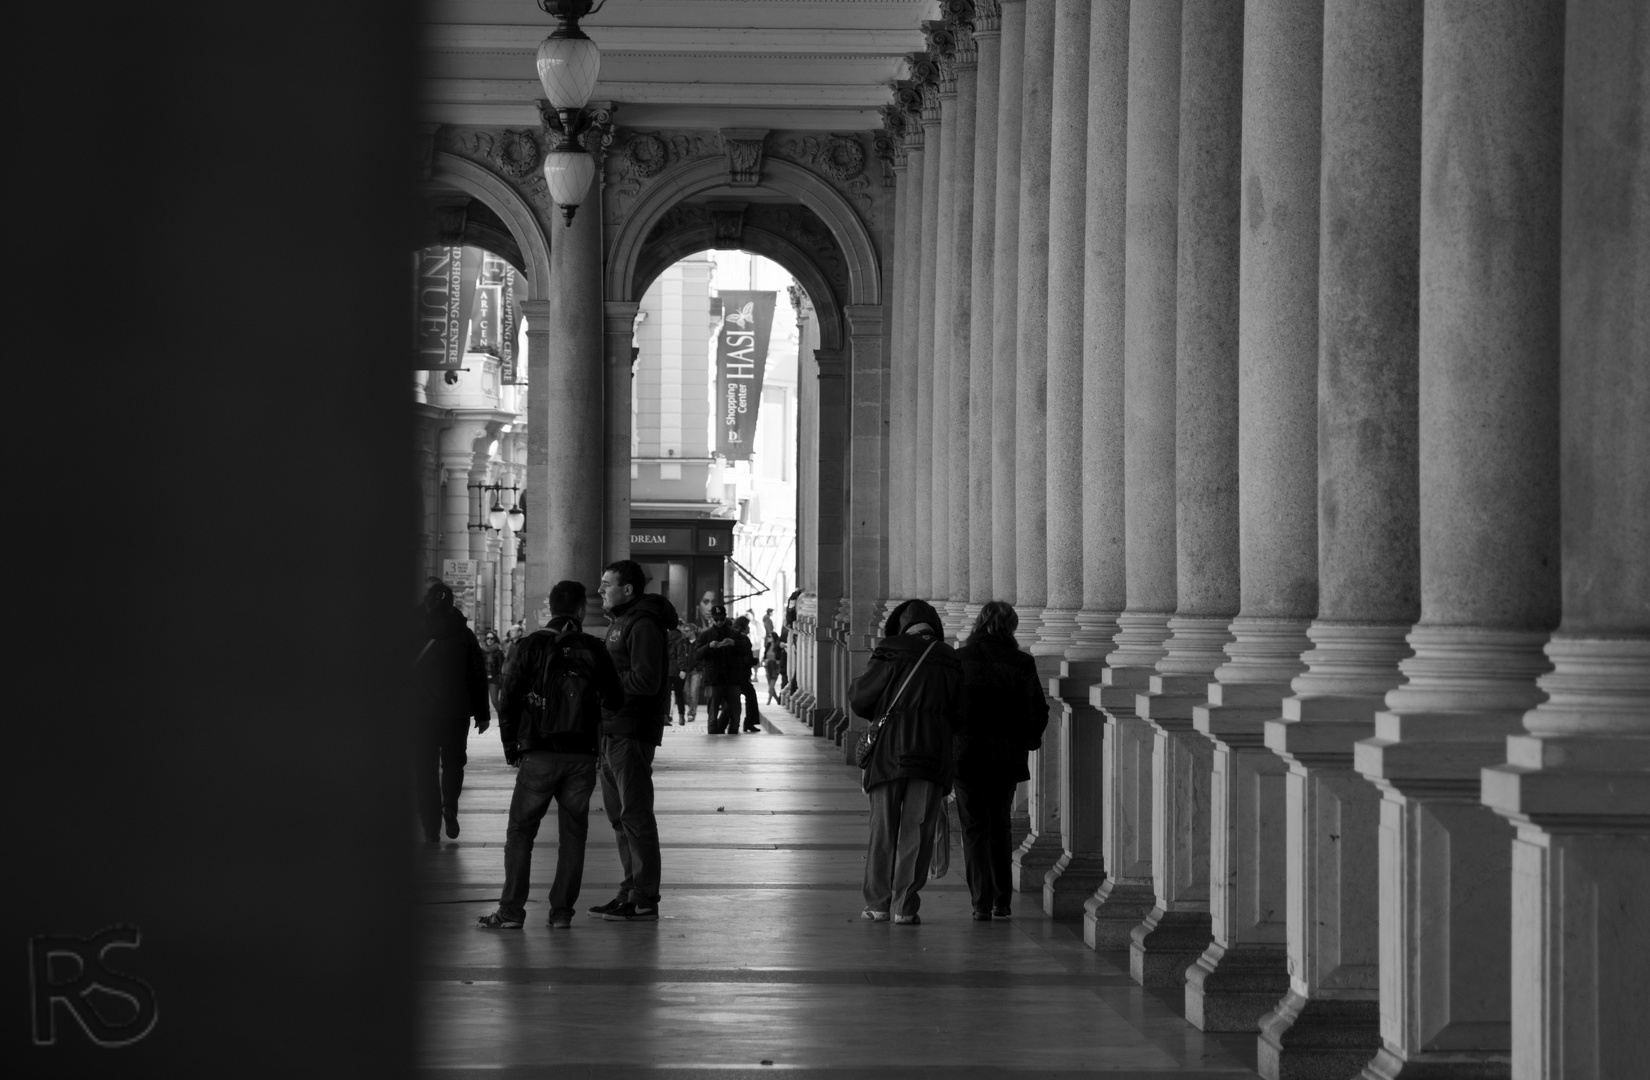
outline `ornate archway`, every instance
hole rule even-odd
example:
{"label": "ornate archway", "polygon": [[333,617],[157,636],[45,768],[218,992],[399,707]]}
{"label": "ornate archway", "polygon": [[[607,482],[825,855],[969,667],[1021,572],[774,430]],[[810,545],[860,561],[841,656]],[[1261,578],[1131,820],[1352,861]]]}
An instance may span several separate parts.
{"label": "ornate archway", "polygon": [[[469,195],[487,207],[508,230],[510,240],[514,242],[516,252],[496,252],[505,256],[518,253],[522,263],[518,267],[528,278],[530,300],[548,300],[550,296],[550,242],[532,208],[506,179],[472,160],[444,151],[435,151],[431,157],[430,183],[434,185],[449,188]],[[479,232],[475,238],[485,246],[486,237]]]}

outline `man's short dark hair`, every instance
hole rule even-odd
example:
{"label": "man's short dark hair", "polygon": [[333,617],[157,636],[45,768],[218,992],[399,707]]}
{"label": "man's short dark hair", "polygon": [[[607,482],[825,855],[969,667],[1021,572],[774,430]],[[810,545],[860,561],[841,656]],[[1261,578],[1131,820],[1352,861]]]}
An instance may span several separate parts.
{"label": "man's short dark hair", "polygon": [[587,590],[585,585],[577,581],[563,580],[554,585],[549,594],[549,606],[551,616],[576,615],[581,607],[587,603]]}
{"label": "man's short dark hair", "polygon": [[604,573],[612,573],[620,586],[631,586],[634,594],[639,596],[643,593],[646,583],[646,575],[639,563],[628,559],[613,561],[604,568]]}

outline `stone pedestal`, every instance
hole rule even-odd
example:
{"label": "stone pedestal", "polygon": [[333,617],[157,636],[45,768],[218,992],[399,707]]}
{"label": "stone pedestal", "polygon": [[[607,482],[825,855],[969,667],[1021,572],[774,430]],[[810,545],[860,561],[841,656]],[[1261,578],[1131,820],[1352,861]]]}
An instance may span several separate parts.
{"label": "stone pedestal", "polygon": [[1090,704],[1104,712],[1102,853],[1108,875],[1104,884],[1084,906],[1084,940],[1096,950],[1119,950],[1131,947],[1132,932],[1155,907],[1153,872],[1153,729],[1135,712],[1139,693],[1148,688],[1168,633],[1168,616],[1127,611],[1119,617],[1115,651],[1110,655],[1099,685],[1090,689]]}
{"label": "stone pedestal", "polygon": [[[1061,767],[1061,727],[1057,701],[1045,697],[1045,706],[1049,709],[1050,722],[1044,733],[1041,749],[1031,755],[1029,766],[1031,777],[1027,785],[1029,824],[1029,831],[1010,860],[1015,891],[1041,897],[1045,879],[1064,852],[1061,837],[1060,803]],[[1046,686],[1058,670],[1060,657],[1041,655],[1036,658],[1040,683]]]}
{"label": "stone pedestal", "polygon": [[1064,662],[1060,666],[1060,675],[1049,683],[1049,696],[1061,702],[1060,732],[1061,756],[1060,807],[1062,854],[1046,875],[1043,886],[1043,911],[1056,918],[1074,918],[1084,914],[1086,902],[1105,881],[1102,824],[1104,805],[1104,715],[1090,703],[1089,691],[1101,678],[1104,662]]}

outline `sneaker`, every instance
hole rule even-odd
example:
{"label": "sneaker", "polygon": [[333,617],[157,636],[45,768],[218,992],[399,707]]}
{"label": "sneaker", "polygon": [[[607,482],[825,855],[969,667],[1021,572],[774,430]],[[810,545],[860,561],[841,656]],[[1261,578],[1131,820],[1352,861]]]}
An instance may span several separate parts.
{"label": "sneaker", "polygon": [[897,915],[893,916],[893,922],[897,925],[916,925],[920,924],[920,916],[915,913],[910,915]]}
{"label": "sneaker", "polygon": [[478,918],[478,928],[493,930],[520,930],[523,925],[523,919],[518,916],[508,916],[496,911],[495,912]]}
{"label": "sneaker", "polygon": [[456,839],[460,833],[460,827],[457,816],[456,808],[448,810],[444,810],[444,819],[446,836],[451,839]]}
{"label": "sneaker", "polygon": [[620,896],[602,905],[595,906],[588,909],[588,915],[597,918],[602,918],[612,911],[616,910],[625,904],[625,898]]}
{"label": "sneaker", "polygon": [[871,921],[887,921],[889,918],[889,912],[876,910],[867,908],[863,910],[861,914],[863,919]]}
{"label": "sneaker", "polygon": [[1009,906],[1005,905],[993,908],[991,913],[994,918],[1007,918],[1011,917],[1011,910]]}
{"label": "sneaker", "polygon": [[571,910],[553,911],[548,918],[548,928],[553,929],[570,929],[573,915]]}
{"label": "sneaker", "polygon": [[633,921],[650,922],[659,920],[659,914],[657,906],[645,906],[632,903],[626,903],[603,914],[603,919],[607,921]]}

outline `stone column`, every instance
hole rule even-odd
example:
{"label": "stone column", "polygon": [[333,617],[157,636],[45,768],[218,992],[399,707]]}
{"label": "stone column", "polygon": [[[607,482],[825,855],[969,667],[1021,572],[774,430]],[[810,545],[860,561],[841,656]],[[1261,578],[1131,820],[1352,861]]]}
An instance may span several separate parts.
{"label": "stone column", "polygon": [[[881,633],[876,603],[885,584],[884,553],[887,549],[883,510],[885,503],[884,445],[887,429],[883,412],[884,389],[889,371],[883,353],[883,305],[877,304],[847,306],[851,346],[852,379],[846,389],[851,395],[851,406],[846,419],[849,425],[846,543],[846,577],[847,627],[843,673],[850,678],[860,672]],[[847,715],[847,730],[862,729],[867,722],[852,715],[843,696],[838,696],[839,705]],[[852,761],[853,739],[845,739],[848,762]]]}
{"label": "stone column", "polygon": [[1222,662],[1240,597],[1237,490],[1237,353],[1243,8],[1222,0],[1187,0],[1183,7],[1180,113],[1175,450],[1177,605],[1164,655],[1135,709],[1153,728],[1153,867],[1156,906],[1131,936],[1131,974],[1145,986],[1176,986],[1210,942],[1209,805],[1212,745],[1192,728],[1193,709],[1206,702],[1211,675]]}
{"label": "stone column", "polygon": [[952,306],[955,294],[955,206],[957,199],[957,78],[954,34],[942,19],[923,23],[923,29],[938,70],[938,148],[937,213],[934,249],[934,299],[930,316],[933,323],[930,374],[925,390],[930,400],[930,440],[921,447],[928,453],[930,511],[928,559],[931,591],[926,595],[944,619],[950,594],[950,503],[952,372],[954,367]]}
{"label": "stone column", "polygon": [[633,387],[632,345],[639,302],[605,302],[606,394],[606,510],[604,547],[601,556],[602,564],[630,557],[631,414]]}
{"label": "stone column", "polygon": [[606,466],[604,387],[604,309],[602,297],[599,202],[584,206],[570,225],[557,225],[551,253],[551,296],[542,343],[531,330],[540,323],[530,312],[529,485],[536,496],[530,501],[529,548],[529,597],[547,595],[550,585],[561,579],[588,581],[602,569],[603,513]]}
{"label": "stone column", "polygon": [[1100,685],[1090,689],[1091,704],[1105,712],[1103,850],[1108,879],[1085,905],[1084,939],[1093,949],[1116,950],[1130,947],[1132,930],[1154,907],[1153,865],[1152,730],[1136,713],[1136,694],[1146,688],[1160,658],[1176,598],[1174,471],[1176,298],[1182,14],[1180,4],[1134,3],[1129,6],[1125,186],[1123,340],[1123,435],[1125,607]]}
{"label": "stone column", "polygon": [[894,419],[898,457],[894,466],[903,496],[895,511],[899,522],[899,586],[891,598],[897,602],[917,596],[921,562],[916,513],[917,489],[917,404],[920,391],[919,334],[922,265],[928,257],[923,245],[923,222],[925,218],[925,164],[924,129],[920,121],[920,90],[902,87],[901,100],[905,107],[906,207],[899,248],[900,301],[899,359],[895,374],[897,399],[901,404]]}
{"label": "stone column", "polygon": [[[1100,682],[1126,600],[1123,533],[1124,264],[1129,5],[1126,0],[1102,0],[1090,9],[1085,181],[1082,414],[1082,609],[1076,614],[1077,628],[1052,689],[1063,705],[1064,764],[1062,837],[1066,851],[1056,868],[1065,886],[1088,878],[1090,895],[1080,898],[1086,913],[1094,890],[1105,882],[1107,767],[1104,714],[1091,702],[1091,690]],[[1054,911],[1061,913],[1060,889],[1056,886]],[[1045,906],[1051,890],[1045,884]]]}
{"label": "stone column", "polygon": [[1420,339],[1421,619],[1407,639],[1415,654],[1400,665],[1408,681],[1388,694],[1373,737],[1356,747],[1355,766],[1382,790],[1380,848],[1381,1050],[1365,1077],[1511,1075],[1511,825],[1480,802],[1480,772],[1505,760],[1506,735],[1522,733],[1521,716],[1545,698],[1535,680],[1548,666],[1542,649],[1561,614],[1559,481],[1560,177],[1564,96],[1564,10],[1556,5],[1511,9],[1435,3],[1426,7],[1423,60]]}
{"label": "stone column", "polygon": [[992,357],[991,494],[992,598],[1009,599],[1016,594],[1016,416],[1007,403],[1016,401],[1016,354],[1018,315],[1018,246],[1021,172],[1021,111],[1026,15],[1025,0],[1001,0],[999,115],[997,142],[992,291]]}
{"label": "stone column", "polygon": [[1250,1031],[1288,990],[1284,761],[1264,747],[1265,720],[1278,719],[1292,679],[1305,670],[1306,629],[1317,612],[1317,402],[1319,207],[1323,14],[1322,0],[1250,0],[1245,4],[1242,157],[1245,189],[1240,243],[1238,372],[1240,400],[1238,462],[1242,610],[1230,627],[1234,638],[1208,692],[1208,706],[1194,708],[1194,727],[1214,741],[1211,799],[1210,904],[1212,943],[1186,976],[1186,1019],[1204,1031]]}
{"label": "stone column", "polygon": [[[935,329],[937,250],[942,160],[938,87],[929,81],[921,85],[923,100],[920,122],[924,152],[930,155],[932,168],[924,168],[920,244],[921,252],[916,335],[916,423],[913,466],[914,515],[912,575],[909,583],[913,596],[931,600],[935,579],[932,555],[934,530],[934,465],[932,452],[934,427]],[[931,61],[924,61],[930,74],[935,69]]]}
{"label": "stone column", "polygon": [[[1045,680],[1057,674],[1061,649],[1044,645],[1038,638],[1046,595],[1046,391],[1049,261],[1049,216],[1053,75],[1055,46],[1055,0],[1027,0],[1022,70],[1015,423],[1016,547],[1014,601],[1020,620],[1018,636],[1037,658],[1039,676]],[[1059,729],[1057,712],[1034,760],[1029,785],[1030,831],[1013,857],[1016,890],[1041,896],[1046,875],[1062,853],[1058,819]]]}
{"label": "stone column", "polygon": [[[438,461],[442,476],[440,560],[466,560],[472,558],[470,523],[474,521],[474,494],[469,487],[477,451],[474,443],[485,433],[485,423],[469,420],[459,420],[440,432]],[[440,576],[441,568],[438,560],[436,574]]]}
{"label": "stone column", "polygon": [[1421,8],[1405,0],[1331,0],[1324,9],[1318,308],[1318,615],[1307,631],[1313,646],[1283,705],[1283,720],[1266,723],[1266,744],[1286,760],[1286,836],[1289,993],[1260,1022],[1258,1062],[1262,1076],[1355,1076],[1379,1046],[1377,991],[1377,792],[1351,769],[1353,743],[1370,734],[1385,693],[1402,679],[1396,664],[1407,652],[1403,637],[1419,613],[1417,423]]}
{"label": "stone column", "polygon": [[1059,801],[1062,850],[1043,880],[1043,910],[1057,917],[1077,916],[1105,876],[1100,842],[1102,731],[1100,714],[1088,704],[1089,682],[1072,679],[1063,654],[1072,642],[1083,593],[1082,471],[1085,241],[1090,0],[1057,0],[1055,14],[1050,167],[1045,462],[1047,604],[1038,643],[1057,666],[1047,684],[1055,709],[1060,754]]}
{"label": "stone column", "polygon": [[1650,22],[1639,4],[1617,2],[1569,5],[1564,36],[1560,363],[1563,621],[1545,650],[1554,668],[1539,681],[1548,699],[1523,717],[1526,731],[1508,739],[1507,761],[1483,772],[1483,800],[1518,826],[1512,853],[1511,1015],[1512,1075],[1523,1080],[1631,1076],[1650,1058],[1644,979],[1650,948],[1642,912],[1650,881],[1650,546],[1650,327],[1643,299],[1650,290],[1650,151],[1650,96],[1646,92],[1644,58],[1650,51]]}
{"label": "stone column", "polygon": [[994,306],[998,135],[1001,107],[1001,4],[994,0],[976,2],[972,38],[977,51],[977,69],[970,258],[970,348],[968,472],[968,593],[963,622],[968,629],[985,602],[993,598],[993,429],[998,411],[994,394]]}
{"label": "stone column", "polygon": [[978,83],[977,52],[967,23],[953,18],[951,25],[956,36],[956,91],[948,124],[955,128],[951,171],[954,175],[951,211],[951,289],[945,311],[949,329],[949,377],[948,440],[941,451],[948,462],[949,493],[948,561],[946,613],[952,636],[965,636],[972,622],[965,617],[970,588],[971,507],[970,503],[973,270],[972,255]]}
{"label": "stone column", "polygon": [[[908,156],[901,144],[894,153],[894,221],[889,253],[884,257],[884,279],[889,311],[888,353],[885,359],[888,398],[887,427],[888,448],[887,501],[887,604],[903,594],[907,550],[905,509],[910,499],[907,449],[910,429],[903,377],[911,357],[904,351],[906,265],[911,255],[906,242],[910,185]],[[902,130],[894,136],[903,141],[903,114],[896,113],[896,121]],[[898,110],[897,104],[887,108]]]}
{"label": "stone column", "polygon": [[1015,426],[1016,541],[1014,602],[1020,619],[1019,637],[1038,655],[1058,655],[1037,643],[1047,591],[1046,555],[1046,414],[1049,270],[1049,223],[1056,0],[1025,0],[1025,36],[1022,60],[1017,308]]}

